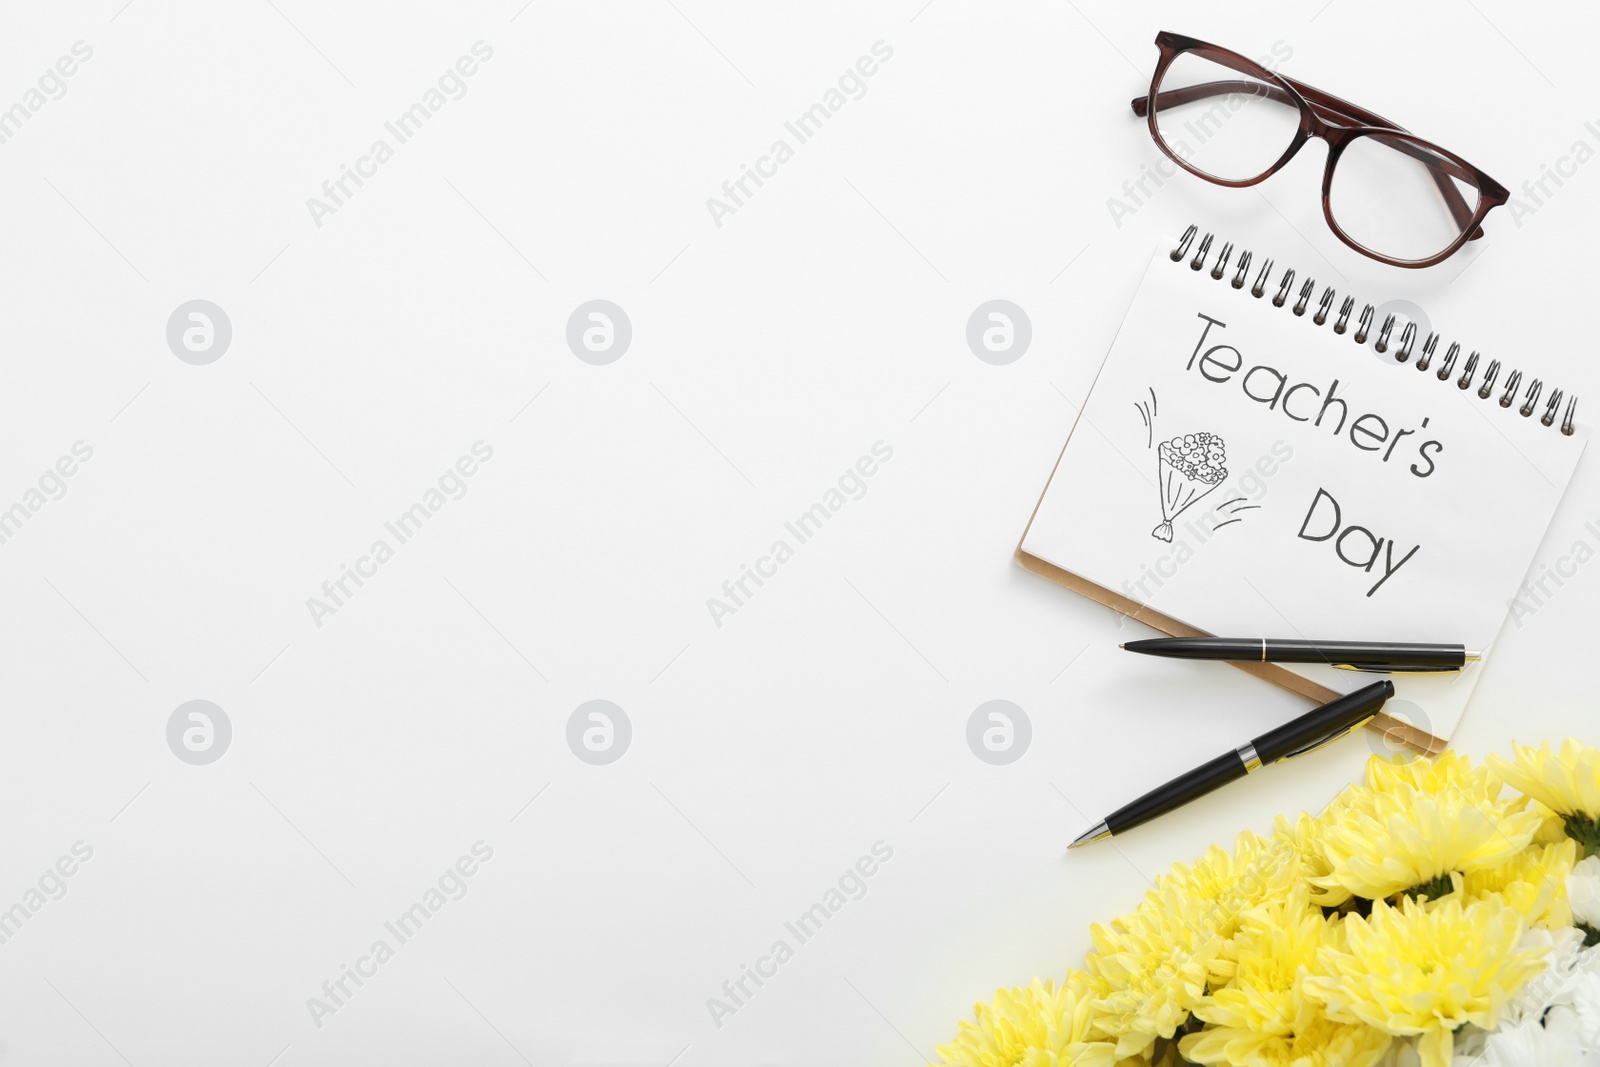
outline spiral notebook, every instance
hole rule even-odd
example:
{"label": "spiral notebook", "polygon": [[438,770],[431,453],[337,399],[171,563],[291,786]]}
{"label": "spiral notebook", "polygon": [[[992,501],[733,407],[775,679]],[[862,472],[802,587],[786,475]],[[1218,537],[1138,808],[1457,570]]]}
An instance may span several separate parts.
{"label": "spiral notebook", "polygon": [[[1392,675],[1397,693],[1377,727],[1416,750],[1437,751],[1454,731],[1588,438],[1576,419],[1576,400],[1532,370],[1391,315],[1376,322],[1375,306],[1301,278],[1292,269],[1193,228],[1154,256],[1017,549],[1020,564],[1168,634],[1466,643],[1486,657],[1458,674]],[[1313,701],[1324,702],[1368,679],[1330,666],[1239,665]]]}

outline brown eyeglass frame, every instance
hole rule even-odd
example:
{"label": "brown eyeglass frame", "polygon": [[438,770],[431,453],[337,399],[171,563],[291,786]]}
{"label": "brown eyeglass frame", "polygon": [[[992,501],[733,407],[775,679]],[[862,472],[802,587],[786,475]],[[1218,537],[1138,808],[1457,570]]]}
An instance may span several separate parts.
{"label": "brown eyeglass frame", "polygon": [[[1282,169],[1311,138],[1321,138],[1330,146],[1321,191],[1323,213],[1328,226],[1342,242],[1363,255],[1402,268],[1426,268],[1449,258],[1468,241],[1483,237],[1482,222],[1490,210],[1507,202],[1510,193],[1500,183],[1456,154],[1415,135],[1387,119],[1302,82],[1281,76],[1240,54],[1188,36],[1162,31],[1154,40],[1161,54],[1147,95],[1130,101],[1134,115],[1146,118],[1151,135],[1160,150],[1183,169],[1215,185],[1238,188],[1256,185]],[[1381,134],[1386,144],[1424,163],[1461,232],[1449,246],[1428,258],[1413,261],[1393,258],[1362,245],[1345,233],[1334,217],[1330,202],[1331,185],[1337,162],[1347,147],[1357,139]],[[1190,165],[1163,140],[1155,121],[1158,108],[1244,91],[1294,105],[1301,115],[1298,131],[1281,157],[1260,175],[1239,181],[1219,178]],[[1164,73],[1180,55],[1191,53],[1265,83],[1260,85],[1234,79],[1158,92]],[[1479,201],[1474,211],[1450,179],[1465,181],[1479,190]]]}

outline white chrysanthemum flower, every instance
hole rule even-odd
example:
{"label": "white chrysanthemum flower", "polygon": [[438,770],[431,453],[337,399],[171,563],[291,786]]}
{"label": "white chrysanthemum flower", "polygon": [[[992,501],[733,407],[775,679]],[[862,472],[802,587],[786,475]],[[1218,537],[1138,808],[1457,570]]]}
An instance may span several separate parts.
{"label": "white chrysanthemum flower", "polygon": [[1396,1038],[1391,1044],[1389,1049],[1374,1067],[1421,1067],[1421,1061],[1415,1038]]}
{"label": "white chrysanthemum flower", "polygon": [[1547,1029],[1551,1024],[1552,1018],[1565,1018],[1570,1015],[1570,1028],[1579,1046],[1600,1057],[1600,973],[1586,969],[1575,973],[1570,980],[1568,987],[1570,1008],[1554,1009],[1546,1019]]}
{"label": "white chrysanthemum flower", "polygon": [[1546,968],[1532,978],[1511,997],[1506,1006],[1505,1024],[1514,1024],[1528,1018],[1537,1020],[1554,1004],[1570,1005],[1572,1001],[1571,987],[1583,953],[1583,932],[1573,927],[1546,928],[1534,927],[1525,932],[1519,945],[1521,949],[1538,948],[1544,952]]}
{"label": "white chrysanthemum flower", "polygon": [[1570,926],[1549,930],[1534,928],[1525,934],[1518,949],[1541,948],[1545,953],[1547,968],[1530,980],[1509,1000],[1500,1028],[1472,1043],[1464,1043],[1458,1034],[1455,1067],[1544,1067],[1548,1065],[1600,1065],[1600,947],[1583,948],[1584,932]]}
{"label": "white chrysanthemum flower", "polygon": [[1580,1045],[1574,1033],[1560,1021],[1554,1026],[1541,1024],[1538,1020],[1530,1018],[1516,1024],[1505,1024],[1485,1038],[1482,1051],[1476,1055],[1456,1056],[1453,1067],[1548,1067],[1581,1063]]}
{"label": "white chrysanthemum flower", "polygon": [[1588,972],[1600,975],[1600,946],[1581,949],[1578,953],[1573,968],[1575,972]]}
{"label": "white chrysanthemum flower", "polygon": [[1578,863],[1566,880],[1568,897],[1574,920],[1585,924],[1593,928],[1600,929],[1600,856],[1591,856]]}

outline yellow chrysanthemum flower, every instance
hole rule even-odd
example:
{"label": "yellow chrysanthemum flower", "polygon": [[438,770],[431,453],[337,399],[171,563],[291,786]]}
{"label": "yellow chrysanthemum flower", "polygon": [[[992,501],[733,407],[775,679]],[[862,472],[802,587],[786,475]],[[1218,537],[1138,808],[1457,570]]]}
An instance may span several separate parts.
{"label": "yellow chrysanthemum flower", "polygon": [[1453,750],[1447,750],[1435,758],[1425,758],[1404,754],[1388,757],[1373,755],[1366,762],[1363,782],[1344,788],[1321,813],[1314,818],[1303,812],[1295,823],[1288,823],[1284,816],[1278,816],[1277,829],[1280,834],[1288,831],[1303,845],[1314,844],[1322,831],[1347,819],[1351,810],[1372,812],[1377,794],[1397,792],[1401,787],[1431,795],[1454,789],[1477,787],[1487,772],[1473,770],[1469,757],[1460,756]]}
{"label": "yellow chrysanthemum flower", "polygon": [[1315,843],[1328,873],[1308,876],[1316,903],[1333,907],[1355,895],[1374,900],[1435,883],[1431,896],[1440,896],[1451,872],[1466,874],[1503,865],[1530,843],[1542,820],[1520,800],[1501,800],[1501,783],[1484,768],[1472,769],[1467,759],[1447,753],[1430,767],[1421,759],[1402,764],[1375,759],[1368,764],[1373,786],[1348,788],[1342,801],[1323,815]]}
{"label": "yellow chrysanthemum flower", "polygon": [[1558,844],[1531,845],[1502,866],[1467,874],[1463,880],[1463,889],[1468,902],[1476,900],[1495,900],[1518,911],[1528,926],[1543,922],[1550,927],[1572,926],[1573,916],[1568,898],[1566,881],[1577,862],[1577,843],[1564,837]]}
{"label": "yellow chrysanthemum flower", "polygon": [[1537,747],[1513,744],[1514,761],[1495,754],[1488,757],[1489,765],[1505,782],[1560,814],[1582,813],[1593,819],[1600,819],[1600,750],[1569,738],[1553,753],[1548,742],[1543,742]]}
{"label": "yellow chrysanthemum flower", "polygon": [[1546,741],[1538,746],[1513,745],[1514,761],[1492,754],[1488,760],[1493,770],[1510,785],[1525,794],[1538,804],[1562,817],[1566,833],[1576,839],[1586,856],[1600,853],[1600,749],[1567,738],[1554,753]]}
{"label": "yellow chrysanthemum flower", "polygon": [[1534,843],[1538,845],[1557,843],[1569,839],[1567,831],[1567,818],[1557,813],[1530,797],[1523,797],[1529,810],[1535,811],[1541,818],[1540,829],[1535,833]]}
{"label": "yellow chrysanthemum flower", "polygon": [[1380,1059],[1392,1041],[1387,1033],[1362,1023],[1333,1022],[1325,1017],[1321,1004],[1304,996],[1300,982],[1319,968],[1319,952],[1336,926],[1309,902],[1307,887],[1300,885],[1284,898],[1262,904],[1243,915],[1238,934],[1223,951],[1235,963],[1232,982],[1199,1001],[1194,1015],[1212,1025],[1181,1040],[1180,1050],[1185,1059],[1204,1064],[1225,1064],[1231,1067],[1368,1067]]}
{"label": "yellow chrysanthemum flower", "polygon": [[1171,872],[1156,877],[1157,890],[1169,884],[1190,895],[1212,901],[1226,899],[1232,894],[1242,870],[1247,867],[1258,853],[1263,843],[1260,837],[1246,830],[1237,836],[1235,853],[1231,854],[1219,846],[1212,845],[1204,855],[1191,864],[1175,863]]}
{"label": "yellow chrysanthemum flower", "polygon": [[1318,955],[1325,975],[1306,978],[1302,986],[1307,995],[1325,1003],[1328,1017],[1337,1022],[1362,1022],[1398,1036],[1420,1035],[1418,1047],[1424,1067],[1449,1067],[1455,1029],[1468,1022],[1486,1030],[1493,1030],[1508,999],[1543,966],[1542,951],[1517,949],[1524,925],[1517,911],[1488,900],[1462,906],[1458,899],[1448,899],[1427,907],[1407,896],[1398,909],[1378,900],[1369,919],[1348,915],[1340,925],[1348,950],[1324,947]]}
{"label": "yellow chrysanthemum flower", "polygon": [[1397,792],[1402,786],[1430,794],[1437,794],[1459,788],[1475,789],[1485,774],[1482,770],[1473,768],[1469,757],[1448,749],[1434,758],[1422,758],[1401,753],[1391,757],[1373,756],[1369,758],[1366,769],[1367,788],[1375,792]]}
{"label": "yellow chrysanthemum flower", "polygon": [[1390,1035],[1374,1027],[1333,1022],[1322,1013],[1319,1005],[1301,998],[1302,1016],[1285,1036],[1265,1035],[1239,1029],[1211,1028],[1184,1038],[1180,1043],[1180,1051],[1186,1060],[1196,1063],[1232,1067],[1372,1067],[1383,1059],[1393,1041]]}
{"label": "yellow chrysanthemum flower", "polygon": [[1373,815],[1377,805],[1377,797],[1385,795],[1464,795],[1473,801],[1498,802],[1500,783],[1485,766],[1474,768],[1469,757],[1448,749],[1436,757],[1427,758],[1405,755],[1386,757],[1374,755],[1366,763],[1364,783],[1347,786],[1314,821],[1313,825],[1318,831],[1348,822],[1352,810]]}
{"label": "yellow chrysanthemum flower", "polygon": [[1099,1032],[1115,1040],[1117,1057],[1139,1056],[1148,1051],[1158,1037],[1170,1039],[1206,990],[1207,968],[1223,942],[1214,932],[1216,906],[1188,893],[1170,879],[1148,894],[1141,907],[1107,925],[1093,924],[1090,931],[1093,948],[1086,963],[1089,974],[1104,980],[1107,992],[1096,1005],[1094,1025]]}
{"label": "yellow chrysanthemum flower", "polygon": [[1193,864],[1176,863],[1169,874],[1157,877],[1155,897],[1169,889],[1182,896],[1187,903],[1199,906],[1198,922],[1204,931],[1225,938],[1231,937],[1242,914],[1264,901],[1283,897],[1298,881],[1293,852],[1283,841],[1264,839],[1251,831],[1244,831],[1236,838],[1234,850],[1231,854],[1215,844]]}
{"label": "yellow chrysanthemum flower", "polygon": [[960,1067],[1113,1067],[1116,1061],[1113,1044],[1092,1039],[1092,982],[1079,972],[1061,985],[1035,979],[1031,986],[997,990],[992,1003],[975,1005],[975,1022],[961,1021],[955,1041],[936,1049],[943,1063]]}
{"label": "yellow chrysanthemum flower", "polygon": [[1295,852],[1286,842],[1265,840],[1249,831],[1239,834],[1232,854],[1215,845],[1192,864],[1177,863],[1169,874],[1160,876],[1137,910],[1106,927],[1097,925],[1090,930],[1095,945],[1088,962],[1090,972],[1106,981],[1108,991],[1096,1011],[1096,1028],[1116,1040],[1119,1057],[1144,1055],[1157,1038],[1171,1038],[1206,987],[1209,968],[1221,948],[1237,929],[1240,915],[1264,901],[1287,894],[1298,878]]}
{"label": "yellow chrysanthemum flower", "polygon": [[1300,856],[1300,875],[1314,886],[1313,897],[1320,904],[1334,906],[1350,898],[1349,892],[1319,888],[1333,873],[1333,863],[1324,846],[1330,831],[1348,828],[1360,815],[1375,816],[1379,797],[1403,792],[1406,796],[1433,795],[1449,792],[1473,794],[1487,791],[1491,784],[1486,771],[1473,771],[1470,760],[1449,749],[1434,760],[1399,754],[1389,758],[1374,755],[1367,762],[1364,783],[1344,788],[1320,814],[1314,817],[1302,812],[1294,822],[1280,815],[1275,824],[1275,839],[1290,843]]}
{"label": "yellow chrysanthemum flower", "polygon": [[1333,806],[1315,819],[1303,811],[1293,822],[1281,814],[1275,818],[1274,841],[1289,849],[1298,860],[1298,879],[1309,883],[1331,874],[1331,867],[1323,850],[1321,837],[1327,827],[1334,824]]}

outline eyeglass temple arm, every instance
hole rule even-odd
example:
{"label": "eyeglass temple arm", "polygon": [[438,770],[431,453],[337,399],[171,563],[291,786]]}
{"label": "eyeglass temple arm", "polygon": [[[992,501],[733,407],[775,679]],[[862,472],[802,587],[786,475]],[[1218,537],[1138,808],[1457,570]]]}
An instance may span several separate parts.
{"label": "eyeglass temple arm", "polygon": [[[1474,213],[1450,179],[1453,175],[1471,183],[1476,179],[1451,161],[1407,142],[1395,141],[1390,146],[1424,163],[1457,224],[1464,227],[1471,222]],[[1295,108],[1298,104],[1280,88],[1254,80],[1230,80],[1205,83],[1161,92],[1156,95],[1156,106],[1176,106],[1211,97],[1239,93],[1262,96]],[[1296,80],[1284,78],[1307,102],[1320,117],[1353,121],[1361,125],[1387,129],[1402,133],[1409,132],[1391,121]],[[1149,97],[1137,97],[1130,101],[1134,114],[1144,118],[1148,113]],[[1484,236],[1479,226],[1468,236],[1472,241]]]}

